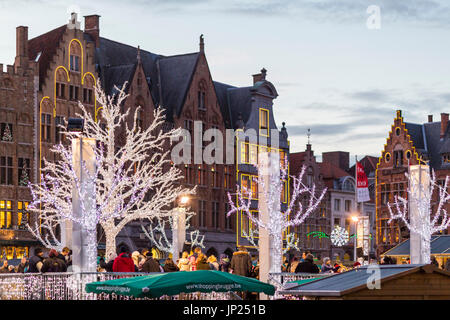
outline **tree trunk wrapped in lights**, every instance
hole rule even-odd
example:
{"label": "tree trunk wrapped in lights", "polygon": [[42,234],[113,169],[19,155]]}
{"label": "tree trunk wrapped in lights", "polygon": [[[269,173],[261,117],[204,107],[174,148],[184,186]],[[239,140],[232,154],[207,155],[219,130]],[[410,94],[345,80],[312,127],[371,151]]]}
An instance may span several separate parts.
{"label": "tree trunk wrapped in lights", "polygon": [[[270,273],[276,273],[281,271],[281,260],[283,253],[283,234],[287,233],[288,229],[302,224],[308,216],[314,212],[318,207],[326,192],[326,188],[320,192],[316,192],[316,188],[315,184],[308,186],[303,182],[306,168],[304,165],[298,177],[288,175],[287,163],[277,172],[279,168],[273,168],[269,170],[269,175],[267,180],[271,187],[266,189],[266,184],[261,180],[261,175],[253,180],[258,183],[258,189],[260,194],[259,201],[265,201],[269,212],[270,219],[266,222],[252,215],[251,211],[252,191],[238,185],[236,194],[237,202],[237,206],[234,202],[230,193],[228,193],[229,202],[231,209],[228,213],[228,217],[233,213],[239,214],[241,212],[245,213],[249,219],[256,227],[261,228],[267,231],[271,240],[271,252],[265,253],[271,256]],[[289,178],[292,179],[292,196],[290,200],[286,211],[282,212],[280,208],[281,198],[281,194],[283,190],[283,186],[288,183]],[[260,163],[256,166],[260,174],[265,168]],[[293,237],[290,235],[288,240],[293,246]]]}
{"label": "tree trunk wrapped in lights", "polygon": [[[123,111],[123,104],[128,95],[124,91],[126,82],[121,89],[116,87],[118,94],[107,97],[98,82],[95,88],[96,99],[101,107],[98,123],[92,115],[80,102],[81,114],[76,115],[84,120],[83,138],[93,139],[97,142],[94,151],[96,159],[95,173],[91,174],[83,166],[83,174],[86,182],[95,182],[95,194],[84,194],[74,169],[71,148],[61,144],[54,146],[52,150],[61,159],[57,162],[50,162],[44,159],[44,166],[40,184],[30,185],[34,202],[29,206],[30,211],[38,214],[38,219],[52,219],[60,223],[65,219],[80,223],[85,228],[91,228],[99,223],[103,227],[106,239],[106,257],[110,258],[116,251],[115,238],[124,227],[131,221],[150,218],[167,214],[167,210],[180,195],[194,193],[195,189],[185,189],[175,183],[182,178],[181,171],[172,164],[168,156],[170,151],[164,152],[170,140],[180,135],[180,129],[163,130],[164,118],[164,109],[158,108],[154,111],[153,119],[146,129],[140,128],[137,120],[139,107],[135,111],[131,128],[128,123],[130,109]],[[91,212],[84,212],[84,216],[90,218],[85,220],[74,217],[72,210],[72,188],[74,184],[80,198],[93,197],[98,206]],[[61,127],[68,139],[76,138],[76,134]],[[38,225],[28,226],[36,235],[41,234]],[[124,139],[122,143],[118,143],[118,136],[122,130]]]}
{"label": "tree trunk wrapped in lights", "polygon": [[[424,263],[428,264],[431,262],[430,251],[431,236],[436,233],[447,229],[450,225],[450,220],[447,211],[444,207],[450,199],[448,191],[449,176],[447,176],[443,185],[439,184],[436,179],[434,170],[430,176],[429,170],[425,170],[423,165],[413,167],[418,167],[420,176],[411,174],[415,171],[404,173],[410,183],[407,192],[408,198],[395,195],[393,204],[388,203],[388,207],[390,215],[389,223],[396,219],[402,221],[411,232],[411,242],[413,241],[414,233],[419,236],[420,240],[418,244],[420,248],[420,256],[418,261],[413,261],[413,254],[414,248],[411,248],[411,263]],[[438,204],[434,213],[432,212],[433,194],[437,190],[438,194]],[[425,171],[425,177],[421,176],[423,171]],[[415,244],[411,243],[412,247]]]}

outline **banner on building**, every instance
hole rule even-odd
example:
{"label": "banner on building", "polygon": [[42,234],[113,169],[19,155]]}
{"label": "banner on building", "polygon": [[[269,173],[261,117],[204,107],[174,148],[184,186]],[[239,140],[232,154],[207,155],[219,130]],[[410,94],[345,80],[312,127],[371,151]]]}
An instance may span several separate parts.
{"label": "banner on building", "polygon": [[366,175],[362,166],[359,162],[356,162],[356,167],[357,193],[357,202],[363,202],[370,201],[370,199],[368,187],[368,180]]}

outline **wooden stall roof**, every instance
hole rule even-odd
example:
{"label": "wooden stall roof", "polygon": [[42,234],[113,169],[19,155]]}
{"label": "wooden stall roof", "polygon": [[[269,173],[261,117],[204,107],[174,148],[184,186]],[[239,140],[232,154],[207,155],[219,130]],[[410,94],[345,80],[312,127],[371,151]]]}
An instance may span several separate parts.
{"label": "wooden stall roof", "polygon": [[[369,278],[374,275],[368,268],[369,266],[362,266],[362,267],[316,280],[280,291],[281,294],[305,296],[314,296],[318,297],[323,296],[336,297],[340,297],[347,294],[366,289]],[[381,286],[385,282],[404,277],[411,274],[420,272],[429,273],[438,273],[448,277],[450,282],[450,272],[437,268],[432,265],[418,265],[407,264],[403,265],[374,265],[379,267]],[[450,286],[448,295],[450,296]]]}
{"label": "wooden stall roof", "polygon": [[[431,245],[431,255],[446,255],[450,256],[450,235],[436,235],[432,237],[431,242],[430,247]],[[380,255],[382,256],[410,256],[410,241],[411,240],[407,239],[393,248]]]}

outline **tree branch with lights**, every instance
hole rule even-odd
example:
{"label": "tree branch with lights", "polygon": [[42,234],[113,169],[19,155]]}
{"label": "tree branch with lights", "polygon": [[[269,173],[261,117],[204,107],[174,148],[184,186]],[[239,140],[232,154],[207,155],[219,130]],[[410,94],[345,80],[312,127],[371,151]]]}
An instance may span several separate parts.
{"label": "tree branch with lights", "polygon": [[[266,189],[264,181],[258,178],[253,179],[258,185],[259,192],[263,192],[263,197],[259,196],[259,201],[265,199],[269,212],[270,220],[266,222],[254,216],[251,211],[252,203],[252,190],[237,185],[236,200],[237,204],[232,200],[232,195],[228,192],[228,198],[231,209],[228,214],[243,212],[254,225],[267,231],[274,244],[273,252],[268,253],[273,257],[271,267],[271,272],[280,272],[281,266],[281,260],[283,253],[283,236],[288,229],[302,224],[309,215],[316,211],[326,192],[326,188],[317,193],[315,184],[308,186],[303,182],[306,168],[304,165],[298,176],[291,176],[288,174],[287,163],[280,168],[280,174],[276,174],[271,170],[268,178],[268,182],[272,187]],[[290,200],[286,211],[282,212],[280,208],[281,197],[284,187],[288,182],[292,178],[292,196]],[[288,241],[292,247],[295,242],[294,237],[289,236]],[[257,165],[258,172],[263,169],[261,165]]]}
{"label": "tree branch with lights", "polygon": [[[422,237],[423,241],[422,253],[422,257],[425,263],[430,263],[430,248],[431,236],[436,233],[447,229],[450,225],[450,219],[444,205],[450,200],[450,196],[448,192],[449,176],[446,176],[445,182],[441,185],[437,182],[435,173],[433,170],[431,174],[427,172],[427,180],[431,182],[427,185],[419,184],[409,173],[404,173],[409,182],[408,192],[407,190],[408,198],[395,195],[393,204],[387,203],[390,214],[389,224],[394,220],[398,220],[404,223],[409,230],[418,234]],[[421,222],[419,226],[412,224],[409,211],[411,206],[417,208],[419,221]],[[438,194],[438,204],[434,213],[432,211],[433,195],[436,190]]]}
{"label": "tree branch with lights", "polygon": [[[121,89],[116,87],[117,94],[108,97],[97,82],[95,89],[96,100],[101,107],[98,123],[83,104],[79,103],[81,111],[77,116],[84,119],[84,130],[81,137],[93,139],[97,142],[94,151],[96,159],[96,168],[93,174],[83,166],[84,183],[95,184],[95,194],[85,193],[74,169],[71,147],[60,144],[51,149],[61,159],[57,162],[50,162],[44,159],[44,166],[40,184],[31,185],[34,202],[30,209],[41,218],[51,215],[59,215],[60,220],[68,219],[75,222],[81,222],[84,227],[91,228],[98,223],[103,227],[106,239],[106,255],[108,259],[116,251],[115,238],[124,227],[131,221],[165,215],[176,199],[183,194],[192,194],[196,190],[183,188],[176,183],[183,177],[181,171],[172,164],[168,156],[167,146],[170,140],[181,135],[180,129],[165,129],[164,109],[160,108],[155,109],[152,120],[147,128],[141,128],[137,120],[140,106],[136,108],[133,117],[129,116],[130,109],[124,111],[123,104],[128,96],[125,92],[126,82]],[[80,199],[92,197],[97,206],[93,212],[84,212],[85,216],[94,216],[88,224],[75,217],[72,212],[72,187],[77,192]],[[76,134],[61,127],[68,139],[77,138]]]}

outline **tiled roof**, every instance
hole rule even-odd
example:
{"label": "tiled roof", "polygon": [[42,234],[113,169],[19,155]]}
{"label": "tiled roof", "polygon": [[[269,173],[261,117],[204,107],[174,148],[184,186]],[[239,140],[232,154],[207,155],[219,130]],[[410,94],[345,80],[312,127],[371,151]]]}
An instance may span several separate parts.
{"label": "tiled roof", "polygon": [[158,102],[167,110],[168,119],[170,119],[175,112],[178,116],[180,114],[183,105],[198,61],[199,53],[194,53],[179,55],[164,57],[159,59],[159,71],[161,84],[162,96]]}
{"label": "tiled roof", "polygon": [[426,152],[425,147],[423,132],[423,126],[420,124],[409,123],[405,123],[405,126],[413,142],[416,149],[423,150]]}
{"label": "tiled roof", "polygon": [[294,176],[298,176],[302,167],[306,154],[306,152],[298,152],[294,153],[290,153],[289,156],[289,170],[290,174]]}
{"label": "tiled roof", "polygon": [[57,50],[60,41],[66,29],[66,24],[39,36],[29,40],[28,43],[28,56],[30,60],[34,61],[40,52],[39,63],[39,83],[42,84],[45,78],[47,70],[48,69],[53,57]]}
{"label": "tiled roof", "polygon": [[337,179],[346,176],[350,176],[347,172],[340,168],[328,162],[321,162],[323,163],[319,163],[320,169],[321,174],[322,174],[324,179]]}

